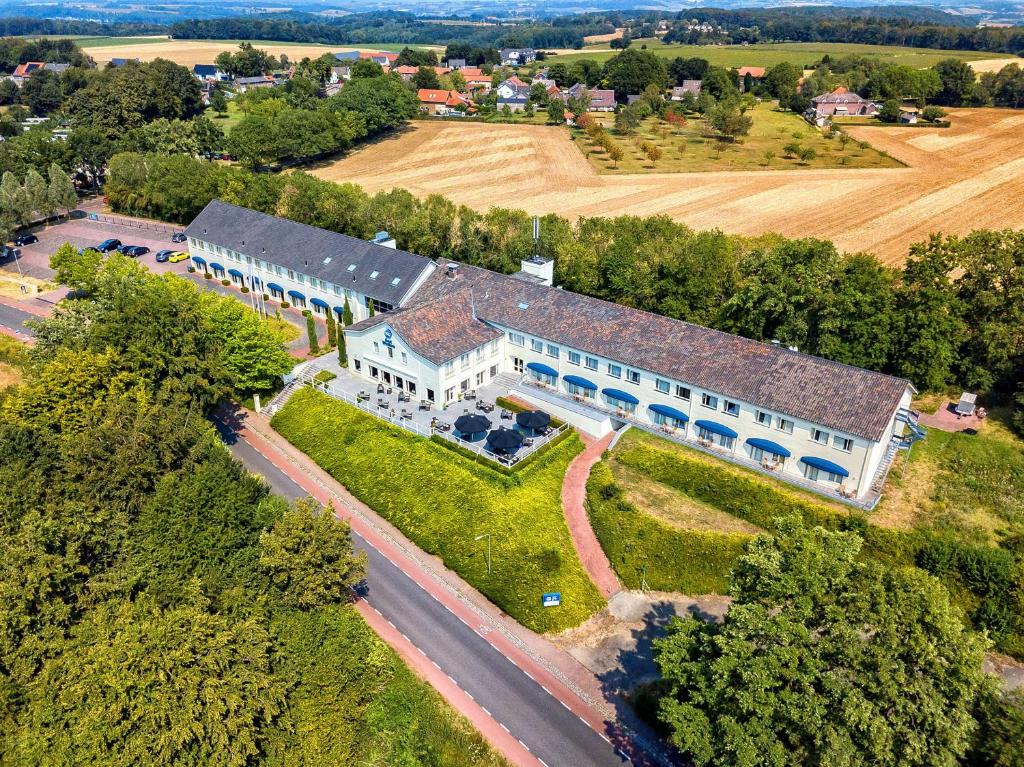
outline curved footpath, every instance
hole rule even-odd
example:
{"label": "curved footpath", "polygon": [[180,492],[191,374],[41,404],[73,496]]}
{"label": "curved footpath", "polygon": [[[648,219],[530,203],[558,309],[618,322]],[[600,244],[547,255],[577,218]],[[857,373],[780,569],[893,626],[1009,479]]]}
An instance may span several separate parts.
{"label": "curved footpath", "polygon": [[592,468],[600,459],[614,437],[614,432],[598,440],[580,432],[580,436],[586,447],[569,465],[563,482],[562,493],[563,512],[579,559],[592,580],[606,599],[621,590],[621,586],[591,526],[585,506],[587,482]]}
{"label": "curved footpath", "polygon": [[368,593],[357,608],[422,678],[429,682],[515,765],[580,766],[667,764],[646,727],[583,666],[540,636],[514,622],[433,557],[423,554],[396,529],[351,495],[347,490],[269,427],[265,418],[245,412],[240,420],[229,416],[217,420],[233,454],[252,471],[263,475],[276,492],[291,500],[309,494],[324,505],[330,504],[351,524],[355,544],[369,554]]}

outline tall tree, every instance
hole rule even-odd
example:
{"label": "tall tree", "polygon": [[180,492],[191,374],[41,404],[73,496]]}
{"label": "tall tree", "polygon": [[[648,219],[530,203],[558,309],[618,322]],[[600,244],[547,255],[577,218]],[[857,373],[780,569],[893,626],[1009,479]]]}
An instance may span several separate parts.
{"label": "tall tree", "polygon": [[32,218],[47,218],[52,215],[53,209],[50,204],[48,193],[47,182],[34,167],[27,171],[24,184],[26,201]]}
{"label": "tall tree", "polygon": [[964,629],[960,615],[936,580],[919,572],[889,569],[857,560],[862,541],[854,534],[808,529],[794,518],[781,523],[778,536],[758,535],[737,563],[731,577],[732,603],[722,625],[691,619],[672,623],[668,636],[657,641],[657,660],[670,691],[661,704],[662,719],[671,730],[673,743],[697,765],[799,767],[866,764],[914,767],[955,767],[969,745],[975,725],[971,708],[985,684],[981,664],[986,641]]}

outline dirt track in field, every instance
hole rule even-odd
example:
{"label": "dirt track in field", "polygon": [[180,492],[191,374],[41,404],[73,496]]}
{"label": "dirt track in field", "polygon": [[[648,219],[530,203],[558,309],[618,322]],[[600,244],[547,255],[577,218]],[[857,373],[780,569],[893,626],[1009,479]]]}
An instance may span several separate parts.
{"label": "dirt track in field", "polygon": [[329,180],[357,182],[371,192],[400,186],[422,196],[435,192],[482,211],[494,206],[522,208],[533,214],[553,212],[571,217],[666,214],[697,229],[719,228],[728,232],[753,235],[772,230],[791,237],[810,236],[832,239],[842,251],[871,251],[886,263],[899,264],[905,259],[909,244],[925,239],[931,232],[964,233],[976,228],[1024,228],[1024,110],[955,110],[951,129],[852,127],[849,134],[889,153],[909,166],[895,169],[779,170],[677,174],[599,175],[591,169],[564,129],[558,127],[418,122],[404,135],[375,144],[313,173]]}

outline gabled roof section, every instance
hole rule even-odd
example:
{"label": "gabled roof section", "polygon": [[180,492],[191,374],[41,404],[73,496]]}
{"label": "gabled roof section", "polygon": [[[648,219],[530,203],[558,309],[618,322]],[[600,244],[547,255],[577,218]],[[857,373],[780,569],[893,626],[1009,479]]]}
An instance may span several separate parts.
{"label": "gabled roof section", "polygon": [[413,307],[377,315],[350,326],[347,331],[358,332],[383,324],[390,326],[408,345],[413,351],[436,365],[440,365],[504,335],[501,331],[476,318],[473,305],[474,295],[470,288],[453,291],[432,301],[421,303]]}
{"label": "gabled roof section", "polygon": [[436,270],[415,295],[413,303],[432,302],[468,287],[473,291],[476,318],[527,333],[761,407],[869,440],[883,440],[890,420],[910,384],[906,380],[858,368],[692,324],[465,265],[458,265],[457,278],[448,277],[447,260],[440,259]]}
{"label": "gabled roof section", "polygon": [[186,235],[350,289],[397,307],[418,281],[433,268],[432,262],[424,257],[270,215],[213,199],[185,230]]}

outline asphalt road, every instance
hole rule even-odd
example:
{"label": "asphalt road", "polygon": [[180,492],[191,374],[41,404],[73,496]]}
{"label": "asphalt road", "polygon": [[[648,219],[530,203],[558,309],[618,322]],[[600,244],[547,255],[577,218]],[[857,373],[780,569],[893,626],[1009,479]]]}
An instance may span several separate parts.
{"label": "asphalt road", "polygon": [[4,304],[0,304],[0,325],[19,332],[27,336],[34,336],[35,332],[23,326],[23,322],[37,317],[30,313]]}
{"label": "asphalt road", "polygon": [[[353,533],[354,545],[368,554],[367,602],[389,620],[461,687],[549,767],[596,767],[628,764],[627,760],[616,754],[613,746],[450,612],[401,570],[359,536]],[[233,455],[251,471],[263,476],[275,493],[291,501],[308,494],[288,476],[246,442],[230,435],[222,424],[218,424]]]}

